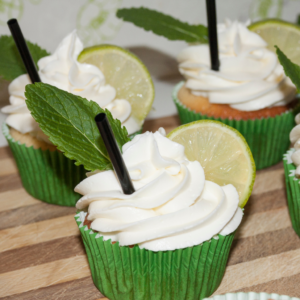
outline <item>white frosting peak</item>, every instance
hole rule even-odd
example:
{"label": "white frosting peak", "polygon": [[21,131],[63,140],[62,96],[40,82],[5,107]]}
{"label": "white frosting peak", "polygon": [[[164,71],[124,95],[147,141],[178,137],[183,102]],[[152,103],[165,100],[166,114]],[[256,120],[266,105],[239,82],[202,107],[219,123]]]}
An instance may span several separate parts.
{"label": "white frosting peak", "polygon": [[190,46],[179,53],[177,59],[179,63],[179,70],[187,79],[186,86],[191,89],[193,94],[208,97],[210,103],[227,104],[236,109],[244,111],[251,111],[279,105],[285,105],[295,98],[296,91],[295,87],[292,83],[285,75],[282,67],[279,63],[275,54],[267,49],[267,44],[259,35],[249,30],[243,23],[226,21],[226,23],[218,25],[218,36],[220,67],[220,71],[214,71],[210,69],[210,57],[208,45],[196,45]]}
{"label": "white frosting peak", "polygon": [[[78,63],[77,58],[84,46],[74,31],[64,38],[52,55],[43,58],[38,61],[39,73],[42,82],[55,86],[61,89],[80,96],[98,103],[100,107],[109,109],[112,113],[113,117],[117,118],[121,121],[122,125],[126,127],[129,134],[133,133],[140,130],[140,124],[134,120],[131,114],[131,105],[126,99],[115,99],[116,95],[116,89],[105,83],[105,78],[102,72],[94,65]],[[40,130],[38,124],[35,122],[26,106],[24,93],[26,85],[31,83],[29,76],[25,74],[13,80],[9,86],[10,101],[10,105],[3,108],[1,112],[10,114],[5,122],[9,125],[22,133],[30,133],[36,136],[40,136]]]}
{"label": "white frosting peak", "polygon": [[104,171],[91,175],[76,186],[75,191],[84,195],[77,203],[76,207],[81,210],[88,206],[88,219],[92,221],[91,228],[99,233],[106,240],[119,241],[120,245],[127,245],[138,244],[140,247],[155,251],[178,249],[196,245],[208,240],[220,233],[227,235],[235,231],[241,221],[243,213],[238,206],[239,200],[238,194],[233,184],[221,187],[214,183],[206,180],[203,169],[198,161],[188,161],[184,154],[184,147],[166,138],[164,130],[162,129],[154,133],[147,132],[141,135],[137,135],[134,139],[123,146],[123,157],[136,191],[130,195],[124,195],[114,171]]}

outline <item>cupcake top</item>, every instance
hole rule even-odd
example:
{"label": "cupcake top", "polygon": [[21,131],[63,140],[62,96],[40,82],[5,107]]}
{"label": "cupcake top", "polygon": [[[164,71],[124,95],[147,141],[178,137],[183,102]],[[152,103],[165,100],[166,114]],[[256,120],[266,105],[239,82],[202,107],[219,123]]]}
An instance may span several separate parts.
{"label": "cupcake top", "polygon": [[187,80],[186,85],[195,95],[200,96],[207,97],[211,103],[224,104],[229,104],[232,108],[244,111],[253,111],[274,106],[286,105],[295,98],[296,89],[292,82],[285,75],[282,67],[279,63],[276,54],[267,49],[267,43],[258,35],[247,28],[245,24],[234,22],[228,20],[223,24],[218,25],[218,36],[220,67],[219,71],[210,70],[210,60],[209,45],[205,44],[197,45],[192,45],[180,52],[177,58],[179,65],[179,70]]}
{"label": "cupcake top", "polygon": [[[203,169],[198,161],[188,161],[184,154],[184,147],[166,138],[164,130],[160,128],[158,132],[139,135],[123,146],[123,157],[134,185],[136,192],[130,195],[123,194],[121,187],[115,174],[112,170],[93,173],[74,188],[76,192],[84,195],[78,202],[76,206],[79,210],[88,209],[88,220],[92,221],[91,228],[99,233],[105,240],[118,241],[120,245],[129,245],[138,244],[140,248],[144,248],[154,251],[174,250],[197,245],[209,240],[219,234],[227,235],[235,231],[241,221],[243,213],[239,205],[239,198],[236,188],[230,184],[222,187],[210,181],[206,181]],[[84,221],[86,213],[82,212],[80,221]]]}
{"label": "cupcake top", "polygon": [[[69,92],[94,101],[99,104],[102,108],[107,108],[115,118],[119,119],[126,128],[129,134],[133,133],[140,130],[140,126],[131,116],[131,105],[126,99],[115,99],[116,95],[115,88],[105,83],[105,78],[102,72],[94,65],[78,63],[77,58],[84,46],[74,31],[64,38],[52,55],[44,57],[38,61],[39,73],[42,82],[47,83]],[[28,74],[24,74],[13,80],[9,86],[10,104],[2,109],[2,112],[9,114],[6,123],[13,128],[23,133],[30,133],[37,137],[49,142],[48,138],[43,134],[38,125],[32,117],[26,105],[24,93],[26,85],[31,83]]]}

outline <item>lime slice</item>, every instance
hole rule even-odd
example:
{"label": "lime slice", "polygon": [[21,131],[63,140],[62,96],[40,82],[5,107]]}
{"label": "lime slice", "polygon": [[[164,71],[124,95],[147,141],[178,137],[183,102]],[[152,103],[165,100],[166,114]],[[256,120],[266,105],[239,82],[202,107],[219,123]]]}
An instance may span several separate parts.
{"label": "lime slice", "polygon": [[262,37],[268,44],[268,49],[274,52],[276,51],[275,45],[276,45],[295,63],[299,65],[300,63],[300,26],[280,20],[276,19],[270,19],[268,20],[261,21],[251,24],[249,27],[250,30],[256,33]]}
{"label": "lime slice", "polygon": [[168,138],[175,142],[179,143],[185,147],[185,154],[190,161],[199,161],[204,170],[206,180],[212,181],[222,186],[229,184],[234,185],[239,193],[240,207],[244,207],[248,200],[251,194],[256,174],[256,169],[252,154],[248,145],[244,137],[236,130],[218,121],[206,120],[201,120],[180,126],[168,134]]}
{"label": "lime slice", "polygon": [[79,55],[78,60],[81,63],[87,63],[97,66],[103,73],[107,83],[114,87],[116,91],[118,99],[125,99],[130,102],[132,110],[132,116],[142,125],[145,118],[150,111],[154,98],[154,86],[150,75],[146,67],[137,56],[122,48],[112,45],[107,45],[103,45],[95,46],[84,49]]}

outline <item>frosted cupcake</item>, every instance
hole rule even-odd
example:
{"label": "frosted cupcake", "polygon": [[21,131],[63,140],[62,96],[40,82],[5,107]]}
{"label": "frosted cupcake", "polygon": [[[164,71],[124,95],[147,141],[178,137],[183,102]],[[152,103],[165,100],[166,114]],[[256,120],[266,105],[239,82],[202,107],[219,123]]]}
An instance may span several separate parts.
{"label": "frosted cupcake", "polygon": [[[10,104],[2,109],[3,113],[9,114],[3,127],[3,132],[9,143],[17,163],[24,187],[30,194],[39,199],[50,203],[63,205],[74,206],[80,196],[72,190],[85,176],[85,171],[83,167],[75,166],[74,162],[64,157],[50,141],[30,114],[25,102],[25,86],[31,83],[28,75],[24,74],[13,80],[9,86]],[[126,99],[116,99],[116,89],[110,85],[106,83],[104,74],[95,65],[78,63],[77,58],[83,49],[83,45],[74,30],[73,32],[63,39],[53,54],[42,58],[38,61],[39,73],[42,82],[47,83],[76,95],[92,100],[102,107],[110,110],[114,117],[119,119],[130,135],[140,131],[142,124],[132,116],[130,104]],[[69,107],[60,107],[67,113],[72,113]]]}
{"label": "frosted cupcake", "polygon": [[286,186],[288,205],[290,215],[293,227],[296,233],[300,236],[300,174],[300,114],[298,114],[295,119],[297,125],[294,127],[290,133],[290,140],[293,146],[284,156],[283,160],[284,164]]}
{"label": "frosted cupcake", "polygon": [[240,224],[243,213],[239,205],[239,196],[234,186],[230,184],[222,187],[210,181],[206,181],[203,169],[198,161],[188,161],[184,154],[184,147],[166,138],[163,129],[153,134],[149,132],[137,136],[130,142],[123,146],[123,158],[128,169],[136,191],[133,195],[124,195],[114,171],[98,172],[83,181],[74,189],[83,196],[77,203],[76,207],[82,210],[76,217],[87,253],[94,283],[102,293],[110,299],[148,299],[149,295],[154,293],[157,300],[167,297],[174,299],[185,299],[187,295],[192,298],[201,298],[211,295],[221,282],[235,230]]}
{"label": "frosted cupcake", "polygon": [[275,53],[267,49],[267,43],[257,34],[251,31],[242,23],[228,21],[218,26],[220,70],[217,72],[210,69],[209,45],[192,45],[185,49],[178,55],[179,69],[186,79],[186,82],[179,83],[174,90],[173,96],[182,124],[201,119],[214,119],[219,120],[239,130],[245,137],[253,154],[257,168],[260,169],[276,163],[281,160],[282,155],[290,145],[287,136],[293,125],[293,119],[297,110],[295,97],[296,89],[292,82],[285,75],[282,67],[279,63]]}
{"label": "frosted cupcake", "polygon": [[[290,215],[293,227],[296,233],[300,236],[300,188],[299,184],[300,172],[300,114],[297,114],[295,118],[296,125],[291,131],[289,135],[290,141],[293,146],[283,157],[283,161],[284,165],[286,186],[288,205]],[[296,86],[299,91],[300,87],[300,73],[299,71],[300,67],[294,63],[277,47],[277,54],[281,64],[283,65],[285,73],[292,81]]]}
{"label": "frosted cupcake", "polygon": [[[218,42],[211,41],[214,48],[218,44],[219,52],[218,58],[213,57],[216,66],[220,63],[219,71],[211,70],[209,47],[208,28],[201,24],[189,24],[159,12],[141,7],[139,8],[124,8],[118,10],[117,16],[146,30],[165,37],[170,40],[183,40],[191,45],[178,55],[179,69],[187,81],[178,84],[173,91],[173,99],[177,107],[180,119],[183,124],[198,120],[207,119],[218,120],[239,130],[245,137],[250,147],[258,170],[272,165],[280,161],[284,152],[289,148],[288,133],[292,128],[294,118],[299,109],[295,100],[296,89],[286,77],[276,58],[274,45],[280,46],[296,63],[300,56],[298,43],[300,36],[300,27],[294,24],[274,19],[265,20],[251,24],[227,21],[223,24],[218,25]],[[214,24],[215,18],[209,18],[215,14],[215,5],[207,6],[208,18],[209,23]],[[137,18],[136,15],[143,15],[143,18]]]}

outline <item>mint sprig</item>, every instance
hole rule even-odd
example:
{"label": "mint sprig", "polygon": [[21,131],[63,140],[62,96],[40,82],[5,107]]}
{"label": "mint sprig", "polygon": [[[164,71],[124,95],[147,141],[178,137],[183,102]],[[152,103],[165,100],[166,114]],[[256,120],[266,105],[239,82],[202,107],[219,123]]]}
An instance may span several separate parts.
{"label": "mint sprig", "polygon": [[298,92],[300,92],[300,66],[299,66],[294,63],[276,46],[276,52],[279,60],[284,69],[285,73],[291,80],[295,85],[297,88]]}
{"label": "mint sprig", "polygon": [[208,35],[207,28],[203,25],[192,25],[183,22],[168,15],[152,10],[142,7],[138,8],[129,8],[119,9],[116,14],[118,18],[122,19],[146,30],[147,31],[151,31],[156,34],[165,37],[170,40],[182,40],[191,43],[195,42],[204,43],[208,43]]}
{"label": "mint sprig", "polygon": [[[27,73],[26,69],[13,39],[12,36],[7,36],[5,35],[0,37],[0,78],[4,79],[8,81],[11,81],[21,75]],[[46,56],[51,55],[47,51],[39,47],[39,46],[28,41],[26,41],[30,52],[36,65],[38,60]]]}
{"label": "mint sprig", "polygon": [[25,93],[27,106],[33,117],[39,124],[44,133],[49,136],[50,141],[69,158],[76,161],[76,165],[83,165],[85,169],[90,171],[101,170],[110,170],[112,167],[107,151],[94,119],[98,113],[105,112],[106,114],[120,149],[129,140],[127,131],[125,127],[121,127],[121,122],[113,118],[110,112],[106,109],[104,110],[96,103],[59,89],[53,86],[42,83],[34,83],[26,86],[26,91]]}

